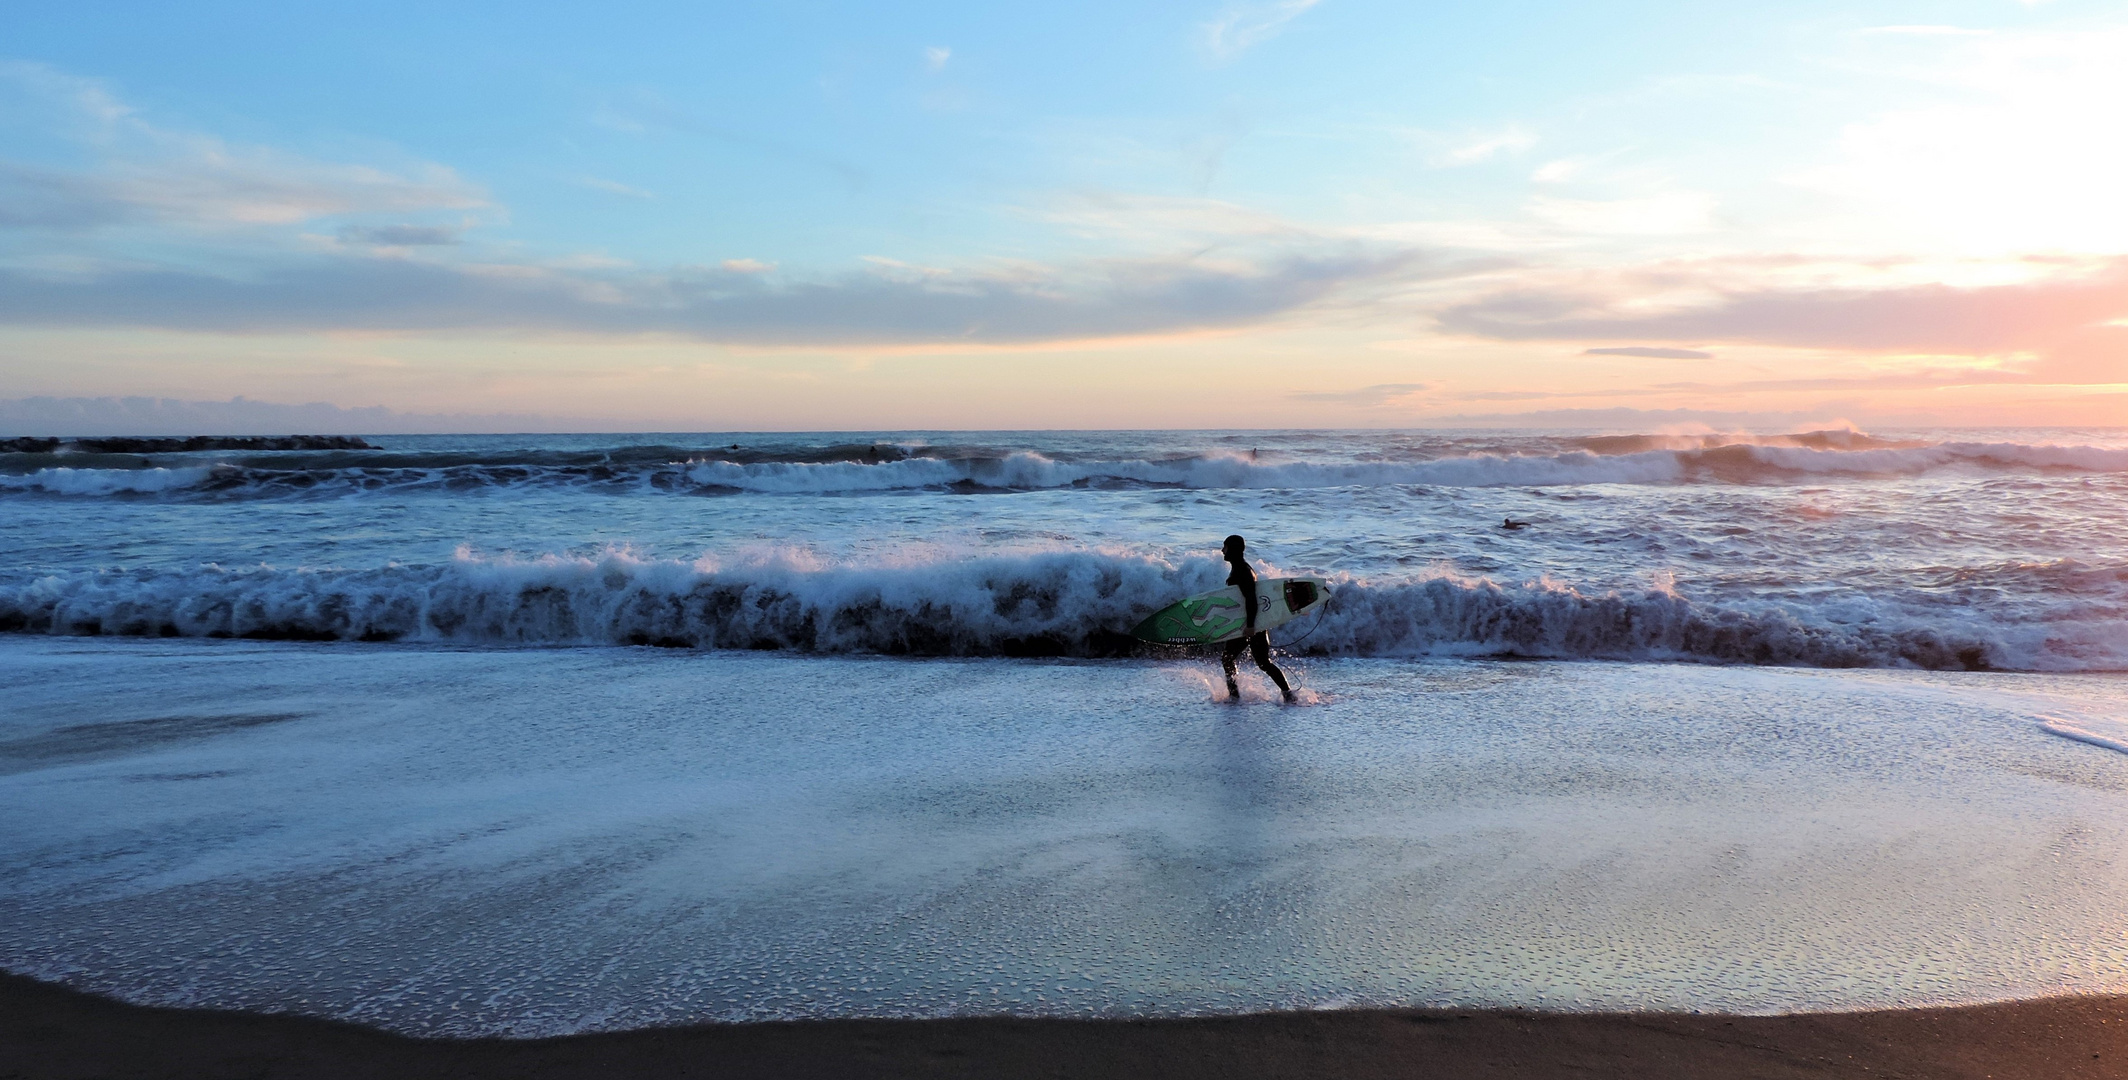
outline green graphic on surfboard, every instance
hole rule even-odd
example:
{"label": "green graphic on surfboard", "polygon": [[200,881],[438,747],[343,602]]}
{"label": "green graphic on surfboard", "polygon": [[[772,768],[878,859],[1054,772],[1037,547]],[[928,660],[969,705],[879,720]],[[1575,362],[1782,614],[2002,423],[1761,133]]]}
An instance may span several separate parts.
{"label": "green graphic on surfboard", "polygon": [[[1246,620],[1241,589],[1231,586],[1179,601],[1150,615],[1131,632],[1135,638],[1157,644],[1180,645],[1209,644],[1234,639],[1242,635]],[[1267,632],[1301,614],[1313,611],[1327,598],[1327,583],[1319,578],[1305,577],[1282,579],[1262,579],[1257,582],[1259,608],[1256,629]]]}

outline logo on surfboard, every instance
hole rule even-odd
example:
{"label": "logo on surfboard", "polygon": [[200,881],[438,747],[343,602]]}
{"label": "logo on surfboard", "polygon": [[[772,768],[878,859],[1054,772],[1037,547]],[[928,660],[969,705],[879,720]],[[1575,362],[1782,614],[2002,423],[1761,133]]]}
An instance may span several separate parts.
{"label": "logo on surfboard", "polygon": [[1180,620],[1172,614],[1161,620],[1165,634],[1170,637],[1185,637],[1194,636],[1209,640],[1226,634],[1246,621],[1245,615],[1226,615],[1213,612],[1215,608],[1241,609],[1241,601],[1221,596],[1212,596],[1185,601],[1181,605]]}

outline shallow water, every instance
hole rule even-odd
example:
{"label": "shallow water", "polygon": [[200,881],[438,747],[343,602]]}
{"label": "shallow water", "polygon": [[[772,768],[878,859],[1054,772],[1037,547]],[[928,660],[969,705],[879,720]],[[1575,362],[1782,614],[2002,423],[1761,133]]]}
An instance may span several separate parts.
{"label": "shallow water", "polygon": [[1772,669],[1631,663],[1312,659],[1293,665],[1311,705],[1216,704],[1209,663],[811,656],[645,649],[99,640],[11,635],[0,648],[0,967],[144,1001],[306,1012],[427,1034],[543,1034],[688,1021],[820,1016],[1139,1015],[1380,1004],[1771,1011],[1951,1002],[2128,988],[2128,755],[2047,732],[2041,717],[2120,718],[2120,677]]}

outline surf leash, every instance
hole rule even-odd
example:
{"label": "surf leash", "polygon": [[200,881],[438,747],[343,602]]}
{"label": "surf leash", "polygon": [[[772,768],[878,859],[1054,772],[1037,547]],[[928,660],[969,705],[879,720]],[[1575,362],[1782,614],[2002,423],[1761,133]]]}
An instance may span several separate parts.
{"label": "surf leash", "polygon": [[1338,594],[1331,592],[1325,599],[1316,619],[1309,629],[1299,637],[1282,644],[1272,642],[1272,648],[1283,649],[1289,649],[1306,640],[1322,625],[1335,601]]}

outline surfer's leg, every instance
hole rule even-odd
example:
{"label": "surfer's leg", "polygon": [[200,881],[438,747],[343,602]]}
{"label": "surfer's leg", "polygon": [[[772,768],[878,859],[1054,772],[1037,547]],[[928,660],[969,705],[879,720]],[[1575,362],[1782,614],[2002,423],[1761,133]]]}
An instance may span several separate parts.
{"label": "surfer's leg", "polygon": [[1267,634],[1259,633],[1252,637],[1250,644],[1254,661],[1277,685],[1286,701],[1290,702],[1296,699],[1282,671],[1270,660]]}
{"label": "surfer's leg", "polygon": [[1238,702],[1240,698],[1240,693],[1237,676],[1237,660],[1246,646],[1243,640],[1237,639],[1226,644],[1221,660],[1229,695],[1229,701]]}

